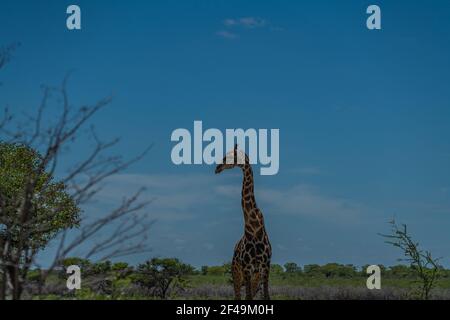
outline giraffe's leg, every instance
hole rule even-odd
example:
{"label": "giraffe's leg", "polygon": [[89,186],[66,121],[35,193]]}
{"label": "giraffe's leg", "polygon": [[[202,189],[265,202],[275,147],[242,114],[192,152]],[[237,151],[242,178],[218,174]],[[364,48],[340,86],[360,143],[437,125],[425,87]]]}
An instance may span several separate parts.
{"label": "giraffe's leg", "polygon": [[263,272],[262,280],[263,284],[263,299],[266,300],[270,300],[269,289],[269,283],[270,267],[266,267]]}
{"label": "giraffe's leg", "polygon": [[261,278],[261,274],[260,272],[256,272],[253,276],[251,281],[252,297],[255,297],[257,292],[259,288]]}
{"label": "giraffe's leg", "polygon": [[234,285],[235,300],[241,300],[241,290],[243,282],[242,283],[243,279],[242,269],[240,265],[234,260],[233,259],[232,267],[233,287]]}
{"label": "giraffe's leg", "polygon": [[244,281],[246,293],[246,300],[252,300],[252,293],[251,276],[251,272],[249,269],[245,269],[244,272]]}

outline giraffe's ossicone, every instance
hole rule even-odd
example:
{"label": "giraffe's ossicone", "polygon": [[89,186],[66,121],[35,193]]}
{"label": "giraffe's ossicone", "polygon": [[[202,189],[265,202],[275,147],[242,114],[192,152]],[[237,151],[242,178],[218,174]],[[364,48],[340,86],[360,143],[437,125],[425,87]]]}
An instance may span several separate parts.
{"label": "giraffe's ossicone", "polygon": [[216,175],[226,169],[237,167],[241,168],[243,172],[242,199],[242,206],[245,226],[243,236],[235,246],[232,264],[232,275],[235,295],[235,299],[241,300],[241,288],[245,285],[246,299],[253,299],[253,298],[262,284],[263,298],[269,301],[269,280],[270,266],[272,251],[268,236],[265,228],[263,215],[257,206],[254,194],[254,181],[252,168],[248,156],[235,146],[234,150],[230,152],[224,157],[223,162],[216,167]]}

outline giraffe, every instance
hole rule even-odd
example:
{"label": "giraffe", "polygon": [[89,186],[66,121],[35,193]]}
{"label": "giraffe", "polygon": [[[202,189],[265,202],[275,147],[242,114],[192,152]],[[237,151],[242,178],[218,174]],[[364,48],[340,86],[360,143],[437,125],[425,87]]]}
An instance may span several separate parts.
{"label": "giraffe", "polygon": [[254,193],[254,184],[253,173],[249,158],[243,151],[237,149],[237,145],[235,145],[234,150],[227,153],[224,158],[222,164],[217,165],[215,172],[217,175],[226,169],[231,169],[235,167],[240,167],[243,172],[242,199],[241,201],[245,223],[243,236],[235,246],[232,264],[232,274],[235,296],[236,301],[241,299],[241,288],[245,285],[245,299],[252,300],[256,294],[262,282],[263,288],[263,297],[266,301],[270,299],[268,287],[269,281],[270,264],[272,251],[268,236],[265,229],[264,218],[256,203]]}

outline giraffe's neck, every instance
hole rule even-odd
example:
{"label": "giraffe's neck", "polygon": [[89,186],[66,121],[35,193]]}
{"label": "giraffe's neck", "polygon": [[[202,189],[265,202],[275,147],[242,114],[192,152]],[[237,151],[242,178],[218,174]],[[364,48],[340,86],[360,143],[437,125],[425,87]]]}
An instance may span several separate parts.
{"label": "giraffe's neck", "polygon": [[255,230],[260,228],[263,225],[262,216],[257,207],[257,206],[254,194],[254,182],[252,169],[250,164],[246,163],[241,167],[243,172],[242,198],[242,207],[244,216],[245,228],[246,231],[254,232]]}

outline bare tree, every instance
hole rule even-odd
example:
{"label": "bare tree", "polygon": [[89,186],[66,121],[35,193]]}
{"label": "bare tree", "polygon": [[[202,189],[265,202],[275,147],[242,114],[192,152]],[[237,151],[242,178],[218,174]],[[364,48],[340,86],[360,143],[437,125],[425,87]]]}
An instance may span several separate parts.
{"label": "bare tree", "polygon": [[[71,104],[67,89],[68,75],[59,87],[44,86],[42,99],[34,115],[26,115],[25,121],[21,121],[4,108],[0,121],[0,142],[24,146],[37,152],[39,156],[33,172],[23,185],[22,191],[12,197],[0,192],[0,300],[9,296],[13,299],[20,299],[28,271],[36,262],[36,257],[51,241],[56,242],[56,252],[52,262],[42,274],[41,284],[50,272],[78,248],[89,243],[90,248],[86,250],[85,257],[95,257],[101,260],[144,252],[149,250],[147,239],[149,229],[153,222],[145,210],[150,201],[141,201],[143,188],[128,197],[124,197],[115,209],[102,215],[90,216],[86,214],[81,216],[80,227],[74,230],[67,226],[57,230],[43,243],[36,244],[32,235],[43,234],[55,229],[54,225],[55,217],[62,208],[56,207],[46,211],[44,216],[37,214],[37,208],[34,200],[50,188],[53,177],[58,176],[58,180],[64,187],[77,207],[81,208],[92,200],[104,187],[109,177],[122,172],[141,159],[147,154],[151,146],[131,159],[125,159],[121,156],[111,155],[111,150],[119,143],[119,139],[104,141],[99,138],[91,122],[94,116],[110,104],[111,98],[102,99],[95,104],[76,107]],[[66,162],[62,160],[71,150],[82,136],[86,136],[93,144],[91,151],[82,160],[68,168]],[[0,53],[0,69],[10,58],[6,55]],[[55,100],[58,104],[57,112],[49,106]],[[38,178],[42,172],[48,178],[43,182]],[[102,233],[109,234],[105,238]]]}

